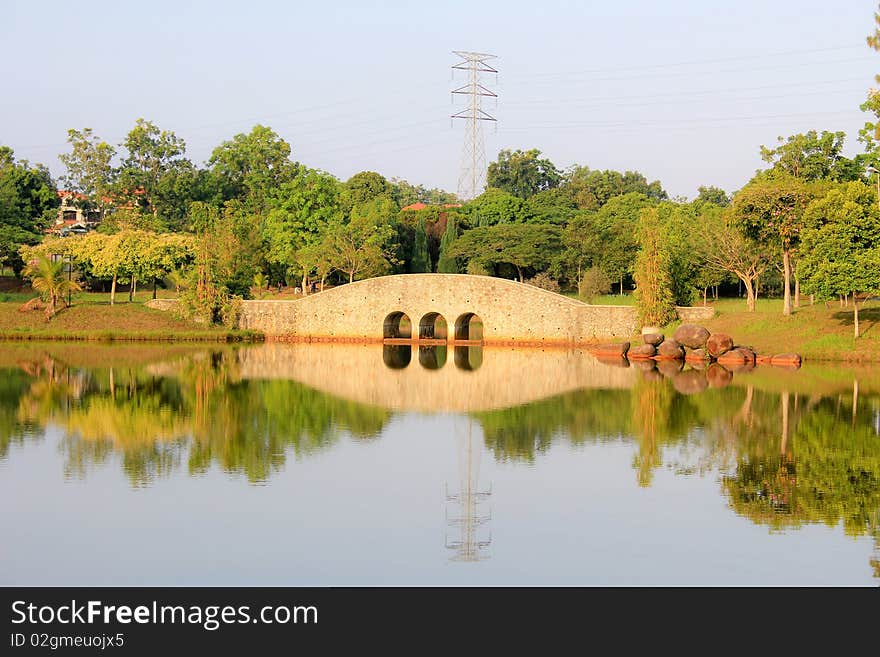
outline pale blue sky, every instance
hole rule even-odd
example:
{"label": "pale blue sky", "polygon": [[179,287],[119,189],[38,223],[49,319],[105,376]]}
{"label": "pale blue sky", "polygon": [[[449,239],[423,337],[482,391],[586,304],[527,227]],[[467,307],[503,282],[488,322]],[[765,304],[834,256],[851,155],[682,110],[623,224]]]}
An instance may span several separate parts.
{"label": "pale blue sky", "polygon": [[538,148],[561,168],[577,162],[595,168],[635,169],[660,180],[671,194],[693,197],[702,183],[736,190],[761,166],[758,145],[775,143],[776,137],[810,129],[846,130],[850,155],[860,147],[854,138],[865,117],[857,110],[880,67],[880,56],[865,45],[877,5],[873,0],[675,0],[450,2],[167,2],[41,2],[0,0],[0,143],[14,147],[17,157],[45,163],[57,174],[68,128],[90,127],[107,140],[117,144],[140,116],[186,139],[190,157],[201,164],[219,142],[258,123],[268,124],[292,144],[295,159],[345,178],[362,169],[456,191],[464,126],[448,119],[462,104],[451,104],[451,81],[452,49],[495,53],[501,76],[486,79],[499,92],[497,132],[487,129],[486,150],[489,161],[503,148]]}

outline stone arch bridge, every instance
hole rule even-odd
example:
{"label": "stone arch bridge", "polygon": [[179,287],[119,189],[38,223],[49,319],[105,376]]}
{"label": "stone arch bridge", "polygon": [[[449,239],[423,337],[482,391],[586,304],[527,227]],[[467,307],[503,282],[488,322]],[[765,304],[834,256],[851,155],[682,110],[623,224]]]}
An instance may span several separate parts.
{"label": "stone arch bridge", "polygon": [[[405,274],[378,277],[340,286],[291,301],[252,300],[244,302],[239,327],[263,331],[267,335],[319,341],[457,342],[462,341],[512,345],[585,344],[599,339],[628,337],[637,332],[637,319],[634,307],[591,305],[526,284],[494,277],[456,274]],[[712,308],[680,308],[679,313],[685,321],[697,321],[712,315]]]}

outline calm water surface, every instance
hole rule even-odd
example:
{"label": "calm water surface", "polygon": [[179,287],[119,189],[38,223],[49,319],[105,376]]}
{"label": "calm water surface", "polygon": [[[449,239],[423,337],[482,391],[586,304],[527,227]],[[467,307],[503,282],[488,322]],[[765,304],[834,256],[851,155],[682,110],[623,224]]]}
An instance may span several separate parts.
{"label": "calm water surface", "polygon": [[334,345],[265,345],[241,348],[52,345],[0,345],[0,585],[124,585],[693,584],[880,585],[880,370],[807,366],[796,372],[762,366],[752,371],[649,369],[600,362],[580,351],[481,349],[446,350]]}

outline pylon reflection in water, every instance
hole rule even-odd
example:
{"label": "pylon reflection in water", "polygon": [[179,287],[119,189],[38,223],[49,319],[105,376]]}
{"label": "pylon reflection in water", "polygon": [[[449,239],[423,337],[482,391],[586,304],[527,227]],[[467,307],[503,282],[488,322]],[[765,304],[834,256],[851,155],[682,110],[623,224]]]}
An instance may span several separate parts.
{"label": "pylon reflection in water", "polygon": [[[446,501],[446,526],[457,529],[457,536],[450,537],[447,532],[445,544],[447,549],[456,551],[450,560],[455,561],[473,562],[488,559],[488,555],[481,552],[491,544],[491,533],[486,534],[484,526],[491,520],[491,509],[487,508],[487,502],[492,493],[491,486],[485,491],[479,491],[479,473],[481,446],[474,438],[472,429],[473,419],[467,418],[467,432],[460,430],[456,425],[456,435],[458,446],[459,491],[450,495],[447,484]],[[456,508],[450,514],[450,505]]]}

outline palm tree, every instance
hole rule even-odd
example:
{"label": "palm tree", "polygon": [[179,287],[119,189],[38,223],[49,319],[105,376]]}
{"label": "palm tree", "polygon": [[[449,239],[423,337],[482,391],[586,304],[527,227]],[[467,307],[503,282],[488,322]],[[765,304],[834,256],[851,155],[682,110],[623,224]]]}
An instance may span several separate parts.
{"label": "palm tree", "polygon": [[64,304],[64,297],[70,292],[78,292],[82,289],[78,281],[72,278],[65,277],[64,264],[61,260],[54,262],[47,255],[40,255],[28,264],[22,274],[31,280],[32,288],[39,293],[47,304],[46,311],[47,322],[56,313],[59,300]]}

